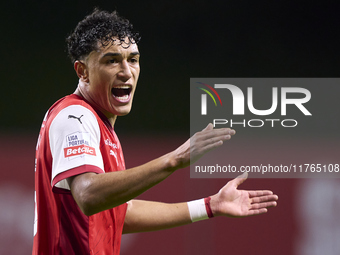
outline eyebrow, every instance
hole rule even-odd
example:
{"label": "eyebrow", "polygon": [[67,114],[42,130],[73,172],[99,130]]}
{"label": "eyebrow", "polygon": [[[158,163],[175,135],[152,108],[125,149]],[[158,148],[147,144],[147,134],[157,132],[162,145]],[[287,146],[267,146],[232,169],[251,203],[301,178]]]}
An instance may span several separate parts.
{"label": "eyebrow", "polygon": [[[107,52],[109,53],[104,54],[102,58],[107,57],[111,57],[120,56],[123,54],[119,53]],[[130,56],[134,56],[139,55],[141,54],[137,51],[136,52],[132,52],[128,55]]]}

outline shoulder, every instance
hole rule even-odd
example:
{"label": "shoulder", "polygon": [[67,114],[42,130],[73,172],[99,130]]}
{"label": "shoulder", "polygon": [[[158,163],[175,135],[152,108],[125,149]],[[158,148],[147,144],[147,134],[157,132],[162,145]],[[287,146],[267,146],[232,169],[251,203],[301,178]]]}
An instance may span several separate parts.
{"label": "shoulder", "polygon": [[53,105],[50,110],[46,125],[47,125],[50,140],[54,140],[53,137],[58,140],[58,138],[67,136],[72,135],[76,133],[91,134],[99,140],[100,134],[100,129],[98,121],[98,116],[92,107],[78,96],[74,95],[70,95],[60,100]]}
{"label": "shoulder", "polygon": [[50,114],[55,113],[53,114],[57,114],[62,110],[70,106],[80,106],[89,110],[95,113],[95,111],[91,105],[86,102],[83,98],[77,95],[73,94],[72,94],[62,98],[52,105],[50,109],[49,110]]}
{"label": "shoulder", "polygon": [[83,124],[83,120],[87,118],[92,121],[96,120],[98,116],[96,112],[91,105],[86,102],[83,98],[74,94],[71,94],[59,100],[51,106],[47,113],[45,117],[46,121],[50,124],[58,120],[62,122],[61,124],[67,124],[66,121],[70,119],[75,120],[81,124]]}

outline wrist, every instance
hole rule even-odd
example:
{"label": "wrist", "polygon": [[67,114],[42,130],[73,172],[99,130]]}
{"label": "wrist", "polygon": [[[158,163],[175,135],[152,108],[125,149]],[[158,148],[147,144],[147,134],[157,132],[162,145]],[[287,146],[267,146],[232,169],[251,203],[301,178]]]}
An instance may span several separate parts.
{"label": "wrist", "polygon": [[204,201],[207,214],[209,218],[215,217],[214,216],[214,214],[212,212],[210,202],[211,198],[210,196],[205,198],[204,197]]}
{"label": "wrist", "polygon": [[209,197],[205,197],[207,198],[204,198],[187,202],[188,207],[191,220],[193,222],[199,221],[214,217],[210,206],[210,202],[211,198]]}
{"label": "wrist", "polygon": [[170,172],[173,172],[179,169],[178,164],[176,160],[176,156],[174,152],[170,152],[162,156],[161,158],[163,161],[163,169],[165,169]]}
{"label": "wrist", "polygon": [[187,167],[190,165],[190,139],[187,140],[187,141],[175,150],[171,152],[172,158],[172,164],[173,166],[176,170],[179,169]]}
{"label": "wrist", "polygon": [[210,206],[212,213],[215,217],[220,215],[219,212],[218,207],[219,209],[217,199],[217,194],[216,194],[212,196],[211,195]]}
{"label": "wrist", "polygon": [[170,168],[174,171],[178,170],[179,169],[187,167],[190,164],[185,164],[185,160],[183,159],[183,155],[177,150],[175,150],[167,154],[168,158],[168,163]]}

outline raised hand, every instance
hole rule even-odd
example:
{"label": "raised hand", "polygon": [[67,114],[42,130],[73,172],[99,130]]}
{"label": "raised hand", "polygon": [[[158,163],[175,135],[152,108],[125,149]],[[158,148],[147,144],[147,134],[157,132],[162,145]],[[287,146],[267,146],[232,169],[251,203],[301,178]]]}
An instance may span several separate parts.
{"label": "raised hand", "polygon": [[177,158],[179,162],[178,164],[178,168],[183,168],[195,162],[200,158],[206,153],[221,146],[224,141],[231,139],[231,136],[235,134],[235,130],[229,128],[213,129],[213,125],[210,123],[206,128],[201,131],[196,133],[181,146],[175,151]]}

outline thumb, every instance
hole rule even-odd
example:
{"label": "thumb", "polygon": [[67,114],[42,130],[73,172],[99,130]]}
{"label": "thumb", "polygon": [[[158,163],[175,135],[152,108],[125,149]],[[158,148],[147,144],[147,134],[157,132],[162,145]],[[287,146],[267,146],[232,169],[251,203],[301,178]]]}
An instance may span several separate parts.
{"label": "thumb", "polygon": [[202,131],[212,130],[213,128],[213,127],[212,123],[209,123]]}
{"label": "thumb", "polygon": [[245,171],[243,174],[238,176],[233,180],[235,185],[236,185],[237,188],[240,184],[241,184],[247,179],[248,175],[247,171],[246,173]]}

